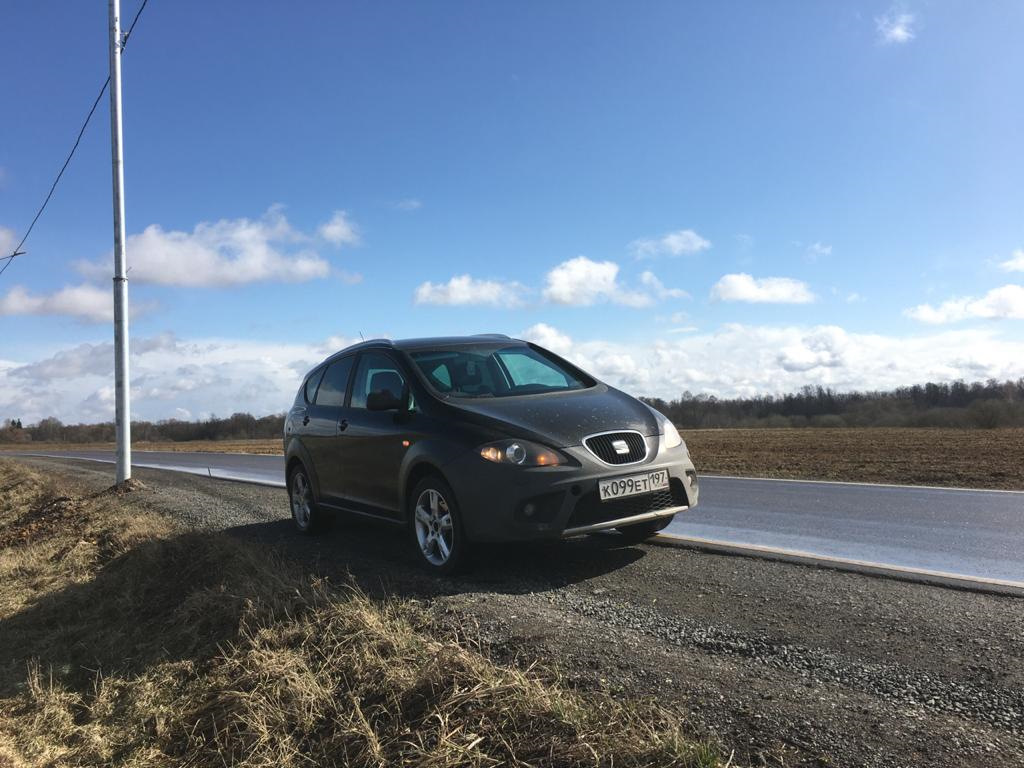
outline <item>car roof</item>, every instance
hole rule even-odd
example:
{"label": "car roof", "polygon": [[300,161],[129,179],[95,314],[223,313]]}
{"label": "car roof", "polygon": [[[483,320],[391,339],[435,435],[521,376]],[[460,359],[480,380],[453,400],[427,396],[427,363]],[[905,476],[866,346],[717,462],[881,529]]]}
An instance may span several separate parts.
{"label": "car roof", "polygon": [[498,341],[504,343],[509,343],[514,346],[525,345],[523,341],[511,338],[502,334],[480,334],[467,336],[428,337],[398,340],[391,342],[395,349],[412,350],[427,347],[439,347],[470,344],[478,344]]}
{"label": "car roof", "polygon": [[502,334],[479,334],[475,335],[436,337],[428,337],[393,340],[384,338],[367,340],[351,345],[332,354],[324,362],[328,362],[333,359],[359,350],[376,348],[395,349],[403,351],[410,351],[418,349],[473,344],[479,344],[498,341],[513,346],[525,346],[527,342]]}

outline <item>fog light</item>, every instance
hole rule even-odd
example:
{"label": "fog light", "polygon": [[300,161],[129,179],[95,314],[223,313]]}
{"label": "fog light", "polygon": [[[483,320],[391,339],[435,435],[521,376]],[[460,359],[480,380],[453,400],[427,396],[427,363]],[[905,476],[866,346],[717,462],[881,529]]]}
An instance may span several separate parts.
{"label": "fog light", "polygon": [[531,503],[527,503],[523,509],[523,514],[527,517],[532,517],[536,509],[535,504]]}

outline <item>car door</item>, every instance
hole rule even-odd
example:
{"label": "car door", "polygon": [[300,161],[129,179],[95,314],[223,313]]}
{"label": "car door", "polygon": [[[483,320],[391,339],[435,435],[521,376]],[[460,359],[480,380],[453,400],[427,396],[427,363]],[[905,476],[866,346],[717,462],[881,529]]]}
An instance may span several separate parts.
{"label": "car door", "polygon": [[307,407],[304,428],[304,443],[312,459],[322,501],[335,504],[345,497],[345,490],[350,473],[343,456],[343,444],[342,437],[348,425],[346,418],[347,409],[346,404],[355,356],[350,355],[334,361],[329,364],[317,389],[313,403]]}
{"label": "car door", "polygon": [[377,350],[369,350],[360,354],[352,384],[350,406],[348,413],[349,424],[344,436],[349,498],[369,511],[397,519],[401,517],[399,483],[400,468],[406,448],[403,443],[408,432],[409,413],[396,411],[371,411],[367,409],[367,396],[374,391],[388,390],[401,400],[408,380],[399,363],[388,353]]}

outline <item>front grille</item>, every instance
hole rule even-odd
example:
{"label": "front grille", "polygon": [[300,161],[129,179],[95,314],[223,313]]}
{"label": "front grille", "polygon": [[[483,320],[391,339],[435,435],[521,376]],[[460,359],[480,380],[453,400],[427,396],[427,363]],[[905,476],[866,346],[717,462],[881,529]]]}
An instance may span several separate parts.
{"label": "front grille", "polygon": [[[637,432],[629,431],[620,431],[590,436],[584,439],[584,445],[596,456],[607,464],[618,465],[636,463],[643,460],[646,456],[647,451],[645,438]],[[622,443],[626,443],[627,453],[621,453],[616,450],[616,444],[621,448]]]}
{"label": "front grille", "polygon": [[573,528],[597,524],[641,514],[658,511],[674,507],[687,505],[688,501],[681,481],[673,477],[670,481],[670,488],[647,494],[602,502],[596,490],[580,496],[565,528]]}

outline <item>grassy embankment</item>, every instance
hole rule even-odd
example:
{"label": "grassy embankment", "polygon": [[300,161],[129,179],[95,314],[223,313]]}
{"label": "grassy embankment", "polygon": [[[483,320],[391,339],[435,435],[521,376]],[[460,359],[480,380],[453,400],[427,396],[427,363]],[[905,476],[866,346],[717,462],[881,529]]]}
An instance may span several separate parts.
{"label": "grassy embankment", "polygon": [[[734,429],[684,430],[684,435],[698,470],[704,473],[750,476],[1009,489],[1024,489],[1024,428],[985,430],[928,428],[781,428],[777,429]],[[135,444],[136,450],[198,451],[281,454],[281,440],[234,440]],[[110,449],[112,444],[87,445],[32,445],[33,450],[88,447]]]}
{"label": "grassy embankment", "polygon": [[464,637],[446,636],[409,602],[375,603],[357,591],[313,581],[259,547],[219,534],[189,532],[146,508],[146,492],[84,494],[10,461],[0,461],[0,766],[172,766],[425,765],[441,767],[510,765],[717,766],[715,751],[685,739],[675,717],[648,702],[618,702],[603,694],[582,696],[565,687],[552,672],[493,665]]}

